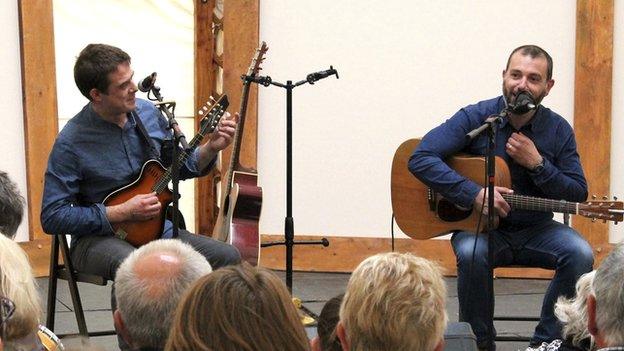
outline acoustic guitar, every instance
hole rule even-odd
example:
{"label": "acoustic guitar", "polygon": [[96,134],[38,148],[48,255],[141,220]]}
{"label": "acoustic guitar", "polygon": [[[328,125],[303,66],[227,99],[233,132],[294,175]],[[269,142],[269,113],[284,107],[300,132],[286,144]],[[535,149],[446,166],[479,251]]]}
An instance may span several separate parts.
{"label": "acoustic guitar", "polygon": [[[407,235],[415,239],[427,239],[446,234],[453,231],[475,231],[478,223],[482,224],[480,232],[486,230],[487,215],[482,215],[479,210],[459,208],[416,178],[408,169],[408,161],[415,148],[419,145],[421,139],[410,139],[400,145],[393,158],[391,178],[391,199],[393,212],[399,228]],[[624,216],[623,203],[619,201],[591,201],[581,203],[511,194],[502,194],[503,198],[508,202],[512,209],[566,213],[584,216],[589,218],[618,222],[622,221]],[[484,157],[465,155],[456,155],[444,161],[453,169],[461,175],[485,187],[484,169],[485,165]],[[496,166],[495,185],[511,188],[511,176],[506,162],[501,157],[496,157]]]}
{"label": "acoustic guitar", "polygon": [[[172,174],[172,167],[166,168],[157,160],[153,159],[145,162],[138,177],[135,181],[112,192],[104,199],[103,203],[106,207],[123,203],[137,195],[155,192],[161,205],[161,212],[152,219],[144,221],[130,221],[113,224],[113,229],[116,236],[138,247],[161,237],[164,226],[166,211],[173,198],[173,194],[168,187]],[[190,152],[197,147],[206,134],[213,132],[229,105],[227,96],[223,95],[213,104],[208,103],[201,108],[198,113],[203,116],[200,122],[200,128],[197,134],[188,145],[190,149],[181,152],[176,162],[181,165],[188,157]]]}
{"label": "acoustic guitar", "polygon": [[[239,118],[235,134],[229,166],[222,181],[222,188],[219,210],[212,236],[216,239],[230,244],[236,247],[240,252],[242,259],[255,266],[258,264],[260,255],[259,219],[262,205],[262,188],[257,186],[257,174],[255,170],[243,167],[240,163],[240,151],[251,81],[244,79],[239,112]],[[264,41],[257,49],[246,76],[256,76],[260,69],[260,65],[268,48]]]}

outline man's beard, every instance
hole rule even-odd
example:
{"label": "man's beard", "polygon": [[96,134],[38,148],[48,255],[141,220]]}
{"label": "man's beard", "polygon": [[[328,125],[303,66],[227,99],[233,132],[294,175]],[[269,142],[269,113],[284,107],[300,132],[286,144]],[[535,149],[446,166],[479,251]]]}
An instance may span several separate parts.
{"label": "man's beard", "polygon": [[[515,104],[517,96],[524,90],[518,90],[516,94],[514,94],[510,91],[507,90],[503,83],[503,95],[506,101],[507,105],[511,105]],[[540,95],[536,96],[532,95],[536,106],[539,106],[546,95],[547,94],[543,91]],[[529,92],[528,90],[525,91]]]}

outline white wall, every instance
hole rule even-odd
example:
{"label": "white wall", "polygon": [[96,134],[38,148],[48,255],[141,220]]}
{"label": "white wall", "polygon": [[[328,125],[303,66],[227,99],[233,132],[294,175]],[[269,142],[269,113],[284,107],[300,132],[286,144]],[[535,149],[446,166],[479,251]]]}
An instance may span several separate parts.
{"label": "white wall", "polygon": [[[617,195],[620,200],[624,200],[624,162],[621,160],[624,155],[624,143],[620,142],[624,139],[624,49],[624,0],[615,0],[614,13],[614,42],[613,83],[612,116],[611,163],[611,194]],[[615,225],[610,223],[610,242],[619,242],[624,240],[624,224]]]}
{"label": "white wall", "polygon": [[[23,114],[21,80],[18,10],[17,1],[9,0],[0,0],[0,42],[3,46],[0,52],[0,92],[0,105],[3,109],[0,118],[0,150],[3,150],[3,155],[0,159],[0,170],[7,172],[11,179],[17,184],[20,191],[25,199],[27,194],[26,179]],[[16,240],[21,241],[28,241],[28,219],[26,213],[17,233]]]}
{"label": "white wall", "polygon": [[[270,46],[263,72],[277,81],[302,80],[310,72],[327,69],[331,63],[339,71],[340,79],[328,78],[312,86],[304,85],[294,90],[294,217],[296,234],[389,236],[391,210],[389,188],[391,159],[396,147],[405,139],[422,135],[466,104],[500,94],[500,75],[510,50],[521,44],[536,43],[549,51],[555,60],[555,87],[544,103],[572,121],[573,107],[575,6],[568,0],[542,2],[537,6],[519,7],[516,1],[421,1],[323,0],[311,1],[263,0],[261,6],[260,35]],[[192,1],[54,0],[60,126],[86,102],[74,86],[71,71],[75,57],[88,42],[104,42],[120,46],[131,54],[137,78],[157,70],[164,97],[178,100],[178,116],[192,116],[192,58],[193,36]],[[270,234],[283,233],[283,218],[285,214],[285,92],[275,87],[260,88],[259,113],[259,170],[265,197],[260,232]],[[7,128],[0,130],[0,146],[16,151],[0,161],[0,169],[7,170],[25,195],[25,163],[23,141],[17,14],[16,1],[1,0],[0,23],[3,42],[0,93],[5,110],[0,119]],[[618,141],[622,138],[624,82],[621,66],[624,59],[624,0],[615,0],[615,49],[613,103],[612,193],[624,196],[622,147]],[[185,196],[187,223],[191,223],[193,185],[187,180],[182,191]],[[611,242],[624,239],[624,228],[612,227]],[[186,135],[192,135],[192,121],[181,119]],[[26,225],[21,225],[20,235],[26,238]]]}
{"label": "white wall", "polygon": [[[501,94],[501,74],[510,51],[519,45],[533,43],[545,48],[554,57],[556,85],[544,103],[572,121],[573,109],[575,5],[567,0],[540,2],[539,6],[518,6],[517,1],[411,1],[331,0],[305,1],[272,0],[260,2],[260,35],[270,46],[263,72],[278,81],[304,79],[307,73],[334,65],[339,71],[340,79],[329,78],[311,86],[302,86],[294,90],[294,210],[296,234],[311,234],[385,237],[390,235],[390,167],[395,148],[404,140],[421,135],[449,117],[462,106]],[[261,219],[262,233],[282,233],[284,212],[285,114],[284,91],[275,87],[261,88],[259,119],[259,171],[265,205]]]}

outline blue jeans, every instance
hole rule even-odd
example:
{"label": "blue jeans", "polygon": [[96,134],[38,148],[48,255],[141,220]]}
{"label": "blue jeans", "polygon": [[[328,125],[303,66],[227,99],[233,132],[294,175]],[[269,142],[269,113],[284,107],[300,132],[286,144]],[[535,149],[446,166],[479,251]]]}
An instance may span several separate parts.
{"label": "blue jeans", "polygon": [[[574,296],[576,282],[581,275],[592,270],[593,262],[592,248],[582,236],[571,228],[552,219],[527,228],[519,228],[511,226],[501,227],[491,233],[494,261],[494,267],[517,265],[554,269],[555,274],[546,292],[541,309],[540,321],[535,330],[530,344],[539,344],[561,338],[561,328],[554,314],[554,305],[558,297],[562,295],[569,297]],[[494,340],[488,340],[488,325],[493,324],[488,315],[488,307],[494,308],[494,301],[487,288],[490,277],[488,266],[488,235],[478,235],[468,232],[457,232],[452,237],[451,241],[457,260],[458,282],[457,280],[460,312],[460,320],[470,323],[477,338],[477,342],[480,347],[492,347]],[[473,262],[473,249],[475,253]]]}

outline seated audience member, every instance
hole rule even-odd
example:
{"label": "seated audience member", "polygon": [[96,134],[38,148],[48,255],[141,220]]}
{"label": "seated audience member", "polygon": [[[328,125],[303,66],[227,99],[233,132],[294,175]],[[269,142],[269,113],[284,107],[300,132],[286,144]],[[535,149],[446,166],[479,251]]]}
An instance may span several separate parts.
{"label": "seated audience member", "polygon": [[336,334],[336,326],[339,320],[339,313],[340,307],[344,294],[341,294],[328,300],[322,309],[318,319],[317,332],[318,335],[311,340],[311,345],[312,351],[341,351],[342,348]]}
{"label": "seated audience member", "polygon": [[241,264],[222,268],[202,278],[186,293],[177,309],[165,350],[217,350],[221,351],[238,350],[276,350],[291,351],[309,350],[310,345],[296,309],[285,285],[275,274],[266,269],[252,266],[245,262]]}
{"label": "seated audience member", "polygon": [[24,199],[20,194],[14,182],[13,183],[6,173],[0,170],[0,233],[10,238],[13,238],[22,220]]}
{"label": "seated audience member", "polygon": [[554,313],[562,325],[562,333],[563,339],[556,339],[549,343],[543,342],[539,347],[533,348],[537,351],[587,351],[592,350],[593,341],[587,327],[587,298],[590,293],[595,271],[592,271],[581,276],[576,284],[576,292],[574,298],[559,297],[555,305]]}
{"label": "seated audience member", "polygon": [[39,325],[39,321],[42,314],[41,304],[29,261],[25,253],[18,244],[8,237],[0,235],[0,296],[2,296],[2,341],[4,350],[14,351],[29,350],[62,350],[63,346],[55,335],[44,327]]}
{"label": "seated audience member", "polygon": [[115,284],[117,303],[117,309],[114,313],[114,319],[116,327],[127,344],[134,350],[163,350],[166,342],[176,308],[181,298],[188,288],[199,279],[212,271],[211,267],[206,258],[196,251],[189,245],[177,240],[164,239],[151,242],[134,251],[125,259],[116,273]]}
{"label": "seated audience member", "polygon": [[596,346],[600,350],[624,350],[624,245],[619,243],[612,251],[602,262],[600,266],[597,270],[592,285],[592,292],[589,296],[587,301],[588,317],[588,329],[590,333],[594,338]]}
{"label": "seated audience member", "polygon": [[439,267],[432,262],[408,253],[386,253],[369,257],[358,266],[350,278],[340,311],[340,320],[336,331],[344,350],[375,350],[412,351],[416,350],[429,351],[442,351],[444,344],[444,332],[447,321],[445,309],[446,289]]}

